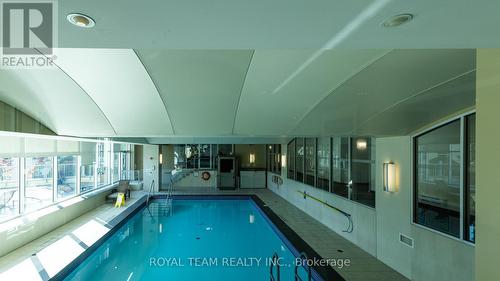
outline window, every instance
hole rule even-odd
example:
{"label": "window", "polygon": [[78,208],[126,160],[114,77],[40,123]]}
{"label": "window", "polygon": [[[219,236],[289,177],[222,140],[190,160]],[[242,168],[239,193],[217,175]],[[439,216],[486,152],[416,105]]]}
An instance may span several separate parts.
{"label": "window", "polygon": [[466,240],[471,242],[475,242],[475,203],[476,193],[475,174],[476,164],[475,149],[476,139],[475,141],[476,127],[475,122],[476,118],[475,113],[466,117],[466,166],[466,195],[465,199],[467,204],[466,205],[466,213],[465,217],[466,221],[465,226]]}
{"label": "window", "polygon": [[0,222],[10,218],[18,214],[19,212],[19,158],[13,158],[10,157],[6,158],[0,158]]}
{"label": "window", "polygon": [[135,180],[139,179],[137,175],[133,173],[136,171],[132,171],[131,164],[131,146],[127,144],[125,149],[127,150],[120,152],[120,179],[124,179]]}
{"label": "window", "polygon": [[348,190],[349,178],[349,137],[333,137],[332,140],[332,192],[338,195],[343,197],[348,198],[349,194]]}
{"label": "window", "polygon": [[279,144],[269,144],[271,145],[266,145],[267,149],[265,150],[267,151],[268,171],[277,174],[281,174],[281,145]]}
{"label": "window", "polygon": [[113,157],[112,162],[113,160],[112,171],[112,182],[115,182],[119,180],[120,178],[120,167],[119,169],[120,163],[120,152],[113,151]]}
{"label": "window", "polygon": [[[92,142],[69,140],[67,138],[3,136],[0,139],[0,222],[11,219],[20,214],[38,210],[81,193],[95,189],[99,180],[99,187],[104,187],[111,183],[111,178],[117,179],[120,169],[127,169],[130,165],[131,146],[127,144],[114,144],[110,142]],[[126,151],[115,150],[115,146],[119,146]],[[99,177],[95,176],[99,167]]]}
{"label": "window", "polygon": [[375,168],[374,161],[375,157],[374,144],[371,137],[351,137],[330,137],[315,138],[297,138],[291,141],[287,146],[289,152],[288,159],[288,178],[313,186],[363,204],[368,206],[375,207]]}
{"label": "window", "polygon": [[53,157],[27,157],[25,160],[25,186],[24,207],[24,211],[27,212],[39,209],[53,202]]}
{"label": "window", "polygon": [[321,138],[318,138],[317,145],[317,178],[316,187],[317,187],[326,191],[329,191],[330,185],[330,164],[331,154],[330,149],[331,151],[330,145],[331,145],[329,137],[325,137]]}
{"label": "window", "polygon": [[288,153],[287,160],[287,169],[288,169],[287,173],[287,177],[290,179],[295,179],[295,144],[296,142],[294,138],[287,146],[287,155]]}
{"label": "window", "polygon": [[[414,195],[414,222],[458,238],[462,238],[471,242],[475,241],[475,141],[475,114],[471,114],[433,129],[414,138]],[[463,230],[461,227],[463,220]]]}
{"label": "window", "polygon": [[94,189],[96,186],[95,176],[96,172],[96,143],[92,143],[82,142],[81,145],[81,155],[80,178],[80,192],[85,192]]}
{"label": "window", "polygon": [[186,168],[186,162],[185,164],[186,158],[185,154],[186,148],[186,146],[185,145],[181,145],[177,144],[175,145],[174,146],[174,167],[179,169]]}
{"label": "window", "polygon": [[281,166],[282,168],[281,159],[281,144],[276,144],[273,146],[274,154],[274,158],[273,156],[274,162],[274,168],[273,172],[277,174],[281,174]]}
{"label": "window", "polygon": [[111,154],[110,147],[110,143],[98,143],[97,146],[97,187],[101,187],[110,183],[109,178],[110,173],[109,175],[110,152]]}
{"label": "window", "polygon": [[302,138],[297,138],[296,141],[296,168],[295,179],[300,182],[304,182],[304,139]]}
{"label": "window", "polygon": [[373,207],[375,207],[375,196],[374,173],[374,152],[372,139],[368,137],[354,137],[351,142],[351,194],[350,199],[357,202]]}
{"label": "window", "polygon": [[200,145],[199,146],[200,162],[199,166],[201,169],[206,168],[211,168],[211,146],[208,144],[202,144]]}
{"label": "window", "polygon": [[77,156],[57,156],[57,195],[56,193],[57,199],[62,199],[76,195],[77,170]]}
{"label": "window", "polygon": [[186,145],[185,149],[186,165],[187,163],[186,168],[191,169],[198,169],[199,165],[199,154],[198,145],[194,144],[188,144],[190,145]]}
{"label": "window", "polygon": [[315,186],[316,170],[316,138],[306,138],[305,141],[305,183],[312,186]]}

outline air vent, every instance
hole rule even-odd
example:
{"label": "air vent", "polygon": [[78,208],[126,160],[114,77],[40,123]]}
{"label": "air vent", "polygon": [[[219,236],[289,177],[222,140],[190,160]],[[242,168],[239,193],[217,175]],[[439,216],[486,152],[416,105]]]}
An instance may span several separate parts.
{"label": "air vent", "polygon": [[414,242],[413,238],[411,238],[407,236],[400,233],[399,236],[399,241],[409,247],[413,248],[414,246]]}

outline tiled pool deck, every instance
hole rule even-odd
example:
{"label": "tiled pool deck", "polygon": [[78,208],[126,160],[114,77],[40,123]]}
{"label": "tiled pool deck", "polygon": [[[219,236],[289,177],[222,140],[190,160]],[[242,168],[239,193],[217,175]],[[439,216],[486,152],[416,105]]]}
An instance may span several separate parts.
{"label": "tiled pool deck", "polygon": [[[105,204],[91,211],[14,251],[0,258],[0,280],[14,280],[18,281],[27,280],[47,280],[55,275],[63,268],[117,224],[138,204],[145,200],[145,193],[135,191],[125,208],[114,208],[112,204]],[[227,195],[235,194],[256,195],[297,234],[323,258],[342,259],[349,259],[351,264],[340,269],[334,268],[347,281],[361,281],[382,280],[386,281],[409,280],[344,238],[274,193],[266,189],[254,189],[226,190],[222,191],[212,188],[183,188],[174,189],[174,195],[198,195],[209,194],[218,195],[222,194]],[[27,278],[21,280],[19,272]]]}

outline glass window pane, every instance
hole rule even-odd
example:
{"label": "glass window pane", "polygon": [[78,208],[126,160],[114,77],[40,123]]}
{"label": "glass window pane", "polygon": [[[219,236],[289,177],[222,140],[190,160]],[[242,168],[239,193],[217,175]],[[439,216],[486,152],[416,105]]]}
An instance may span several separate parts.
{"label": "glass window pane", "polygon": [[96,159],[96,143],[92,143],[82,142],[81,147],[82,152],[81,153],[80,181],[80,192],[85,192],[91,190],[95,188],[95,181]]}
{"label": "glass window pane", "polygon": [[135,173],[135,171],[132,171],[130,163],[131,159],[131,155],[130,146],[129,148],[128,146],[127,151],[122,151],[120,154],[120,169],[121,167],[120,175],[120,179],[126,180],[124,179],[133,180],[138,180],[138,174]]}
{"label": "glass window pane", "polygon": [[281,144],[276,144],[274,146],[274,150],[275,154],[274,156],[275,168],[274,172],[277,174],[281,174]]}
{"label": "glass window pane", "polygon": [[316,161],[315,157],[316,153],[316,138],[306,138],[305,141],[305,170],[306,174],[305,183],[312,186],[315,186]]}
{"label": "glass window pane", "polygon": [[347,198],[348,196],[349,169],[349,137],[333,137],[332,140],[332,192],[340,196]]}
{"label": "glass window pane", "polygon": [[372,139],[368,137],[356,137],[352,138],[351,147],[351,178],[352,182],[351,195],[351,200],[373,207],[375,207],[375,202],[374,167],[374,153],[375,153]]}
{"label": "glass window pane", "polygon": [[317,182],[316,186],[321,189],[329,191],[330,173],[330,138],[328,137],[318,138],[317,149]]}
{"label": "glass window pane", "polygon": [[289,179],[295,179],[295,140],[293,140],[288,144],[287,149],[287,154],[288,152],[287,161],[287,165],[288,169],[287,176]]}
{"label": "glass window pane", "polygon": [[185,155],[186,147],[185,145],[181,145],[178,144],[174,145],[174,167],[179,169],[187,167],[186,166],[185,159],[186,159]]}
{"label": "glass window pane", "polygon": [[469,115],[466,119],[467,136],[466,137],[467,148],[466,155],[466,163],[467,167],[466,180],[467,180],[466,184],[467,196],[466,200],[467,204],[466,208],[467,212],[466,217],[466,239],[471,242],[475,242],[475,215],[476,185],[475,181],[476,161],[475,152],[476,138],[475,140],[476,126],[475,122],[476,120],[476,116],[475,114]]}
{"label": "glass window pane", "polygon": [[115,182],[120,180],[120,152],[118,151],[114,151],[113,154],[113,159],[112,178],[112,182]]}
{"label": "glass window pane", "polygon": [[61,199],[73,196],[76,194],[76,186],[77,176],[76,178],[77,170],[77,156],[57,156],[57,168],[58,172],[57,177],[57,199]]}
{"label": "glass window pane", "polygon": [[97,146],[98,157],[97,162],[98,166],[97,167],[97,187],[101,187],[106,185],[109,184],[109,180],[108,175],[109,177],[108,169],[109,171],[110,147],[110,143],[98,143]]}
{"label": "glass window pane", "polygon": [[200,168],[210,168],[211,166],[210,149],[210,145],[208,144],[202,144],[200,145],[199,146],[200,164]]}
{"label": "glass window pane", "polygon": [[199,158],[199,152],[198,145],[194,144],[188,144],[190,145],[186,145],[185,149],[186,163],[186,168],[191,169],[196,169],[198,168]]}
{"label": "glass window pane", "polygon": [[274,166],[273,159],[273,149],[272,151],[273,146],[271,145],[266,145],[267,164],[267,169],[269,172],[273,172],[274,169],[273,164]]}
{"label": "glass window pane", "polygon": [[53,157],[27,157],[25,160],[25,197],[24,208],[25,212],[36,210],[53,203]]}
{"label": "glass window pane", "polygon": [[416,206],[415,218],[416,222],[426,226],[446,233],[458,237],[460,236],[460,154],[461,147],[460,138],[460,120],[457,120],[415,138],[416,155],[415,156],[416,163],[415,167],[416,171],[415,185],[416,187]]}
{"label": "glass window pane", "polygon": [[0,158],[0,222],[8,219],[18,214],[19,212],[19,158],[12,158]]}
{"label": "glass window pane", "polygon": [[302,138],[297,138],[296,141],[296,180],[302,182],[304,181],[304,139]]}

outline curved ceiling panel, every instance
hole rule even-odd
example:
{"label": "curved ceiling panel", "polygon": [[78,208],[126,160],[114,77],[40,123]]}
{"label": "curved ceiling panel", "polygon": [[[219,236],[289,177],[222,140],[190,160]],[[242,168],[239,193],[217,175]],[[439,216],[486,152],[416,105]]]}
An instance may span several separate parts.
{"label": "curved ceiling panel", "polygon": [[58,49],[56,63],[59,67],[76,81],[95,102],[108,118],[115,130],[117,136],[148,136],[169,135],[173,134],[171,123],[163,102],[147,72],[133,50],[127,49],[120,50],[116,49]]}
{"label": "curved ceiling panel", "polygon": [[[371,65],[337,89],[320,103],[302,120],[297,128],[291,131],[291,135],[316,135],[369,133],[375,135],[396,135],[414,130],[435,118],[443,117],[456,111],[473,105],[475,91],[468,74],[475,71],[475,50],[395,50]],[[434,108],[432,115],[426,114],[410,114],[419,108]],[[441,97],[446,95],[453,96],[453,100],[442,106],[436,106],[436,103],[445,102]],[[393,122],[386,122],[391,118],[401,118]],[[405,109],[410,115],[403,117]],[[408,107],[413,101],[415,107]],[[467,79],[458,79],[465,75]]]}
{"label": "curved ceiling panel", "polygon": [[57,134],[62,135],[87,136],[105,136],[114,134],[115,133],[103,114],[91,99],[79,88],[77,84],[62,71],[56,68],[48,70],[35,70],[19,69],[21,70],[3,69],[0,70],[0,99],[5,102],[19,109],[42,123]]}
{"label": "curved ceiling panel", "polygon": [[302,118],[334,89],[373,62],[388,52],[387,50],[323,50],[319,51],[279,50],[257,50],[254,55],[243,90],[235,126],[235,133],[242,135],[286,135],[290,130],[294,129]]}
{"label": "curved ceiling panel", "polygon": [[186,136],[218,136],[231,135],[234,123],[234,119],[243,85],[253,51],[243,50],[137,50],[138,54],[155,82],[171,116],[175,135]]}

